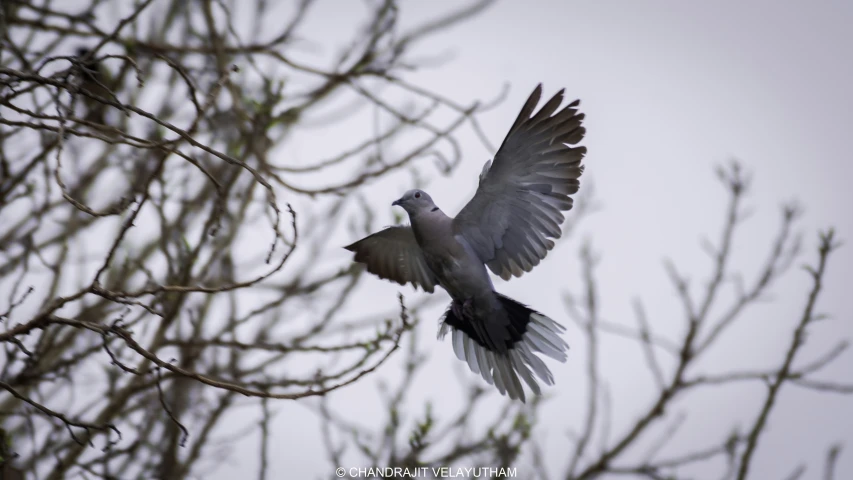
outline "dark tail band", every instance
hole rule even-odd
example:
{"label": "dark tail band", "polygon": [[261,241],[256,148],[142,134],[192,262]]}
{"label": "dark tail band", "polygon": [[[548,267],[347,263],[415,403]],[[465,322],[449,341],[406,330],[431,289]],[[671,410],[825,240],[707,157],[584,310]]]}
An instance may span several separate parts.
{"label": "dark tail band", "polygon": [[448,331],[452,332],[453,348],[457,357],[467,363],[473,372],[481,375],[485,381],[497,387],[501,394],[525,401],[524,391],[519,380],[519,375],[536,395],[542,394],[534,375],[549,385],[553,384],[553,376],[545,363],[537,356],[538,352],[561,362],[566,362],[568,345],[560,337],[564,327],[546,316],[516,301],[497,293],[501,311],[495,312],[495,318],[467,318],[466,313],[452,303],[442,318],[439,338],[444,337]]}

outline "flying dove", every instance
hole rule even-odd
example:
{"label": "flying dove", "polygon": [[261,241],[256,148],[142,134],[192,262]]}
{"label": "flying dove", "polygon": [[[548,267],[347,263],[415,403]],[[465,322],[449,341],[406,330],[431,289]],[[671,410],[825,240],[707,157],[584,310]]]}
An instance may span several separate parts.
{"label": "flying dove", "polygon": [[565,328],[541,313],[496,292],[486,268],[506,280],[532,270],[554,246],[553,239],[560,238],[564,212],[571,209],[573,201],[570,196],[578,191],[586,147],[576,145],[584,138],[583,114],[577,112],[578,99],[557,111],[563,100],[563,89],[534,114],[542,92],[540,83],[525,103],[494,158],[484,165],[475,195],[455,218],[445,214],[422,189],[409,190],[391,205],[403,207],[409,216],[411,226],[391,226],[344,248],[356,253],[354,260],[366,264],[368,272],[403,285],[410,283],[430,293],[439,285],[451,295],[452,302],[441,319],[439,339],[452,332],[453,351],[470,369],[511,399],[526,400],[519,376],[537,396],[542,393],[535,376],[548,385],[554,384],[553,375],[537,353],[565,363],[568,346],[559,335]]}

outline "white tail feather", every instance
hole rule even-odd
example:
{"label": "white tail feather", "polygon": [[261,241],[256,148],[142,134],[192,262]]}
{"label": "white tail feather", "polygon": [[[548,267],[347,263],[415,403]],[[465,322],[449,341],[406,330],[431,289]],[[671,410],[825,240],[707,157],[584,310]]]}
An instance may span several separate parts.
{"label": "white tail feather", "polygon": [[565,329],[562,325],[543,315],[532,312],[527,328],[520,341],[516,342],[506,353],[497,353],[483,347],[462,331],[443,324],[439,332],[439,338],[444,337],[449,329],[452,333],[453,351],[459,359],[465,361],[473,373],[480,375],[486,382],[496,387],[502,395],[507,395],[511,398],[525,401],[525,394],[521,380],[523,380],[535,395],[541,395],[541,389],[536,377],[547,385],[554,385],[553,374],[536,352],[564,363],[567,359],[568,344],[559,336]]}

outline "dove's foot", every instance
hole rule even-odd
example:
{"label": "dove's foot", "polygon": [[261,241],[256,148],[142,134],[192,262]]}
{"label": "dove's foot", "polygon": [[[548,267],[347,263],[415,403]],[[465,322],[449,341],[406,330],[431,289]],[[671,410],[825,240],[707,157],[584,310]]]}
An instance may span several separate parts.
{"label": "dove's foot", "polygon": [[462,312],[463,316],[469,318],[473,318],[474,316],[473,300],[469,298],[465,300],[465,301],[462,305]]}
{"label": "dove's foot", "polygon": [[462,311],[462,303],[459,302],[455,300],[453,300],[451,304],[451,310],[453,314],[456,318],[460,320],[463,318]]}
{"label": "dove's foot", "polygon": [[451,304],[451,310],[455,317],[461,320],[468,318],[473,318],[474,311],[473,306],[473,300],[469,298],[462,302],[454,300]]}

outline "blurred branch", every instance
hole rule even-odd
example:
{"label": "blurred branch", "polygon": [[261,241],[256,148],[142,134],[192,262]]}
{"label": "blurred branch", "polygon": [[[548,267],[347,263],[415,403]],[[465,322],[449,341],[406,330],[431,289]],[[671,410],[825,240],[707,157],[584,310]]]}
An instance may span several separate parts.
{"label": "blurred branch", "polygon": [[814,313],[817,300],[822,288],[822,284],[829,255],[841,245],[835,241],[833,229],[821,233],[818,250],[819,256],[816,266],[804,266],[805,270],[811,275],[813,283],[800,320],[793,334],[792,341],[785,355],[783,362],[774,378],[767,383],[768,390],[762,407],[748,434],[745,448],[741,456],[739,470],[737,476],[738,480],[746,479],[754,452],[758,444],[759,437],[764,430],[767,419],[777,399],[781,387],[788,379],[796,355],[805,343],[805,330],[815,320]]}
{"label": "blurred branch", "polygon": [[[726,331],[786,273],[801,251],[799,237],[792,233],[801,210],[794,204],[783,205],[781,225],[767,253],[767,258],[750,287],[744,288],[741,281],[727,282],[728,278],[741,279],[743,275],[735,270],[731,259],[737,233],[747,215],[742,205],[751,181],[738,162],[734,162],[728,167],[718,169],[718,176],[729,194],[729,202],[718,246],[704,244],[705,249],[711,253],[713,264],[703,291],[698,296],[691,293],[690,278],[679,271],[671,260],[664,265],[684,314],[685,331],[678,343],[656,336],[652,329],[641,300],[634,301],[636,329],[614,322],[582,320],[577,323],[585,330],[589,352],[587,371],[596,373],[600,360],[595,354],[601,341],[589,328],[635,340],[640,347],[657,392],[649,407],[614,441],[606,442],[600,453],[590,458],[583,455],[589,438],[602,432],[593,429],[596,408],[589,405],[584,428],[566,468],[565,479],[596,479],[606,473],[626,475],[631,474],[647,478],[676,478],[678,470],[716,458],[725,459],[730,468],[727,478],[748,479],[749,466],[782,385],[790,383],[819,392],[853,393],[852,384],[814,379],[812,375],[834,361],[846,350],[848,344],[845,339],[807,365],[796,366],[794,360],[797,352],[804,347],[806,327],[822,317],[814,313],[830,253],[839,247],[832,230],[820,234],[818,264],[806,268],[813,282],[806,304],[785,356],[775,368],[764,370],[726,372],[712,375],[695,373],[710,350],[719,343]],[[687,395],[694,387],[719,388],[741,381],[760,381],[766,385],[768,392],[754,422],[745,435],[735,431],[716,445],[667,460],[656,459],[684,422],[684,414],[671,415],[675,399]],[[596,291],[594,276],[589,273],[589,255],[584,249],[580,259],[584,270],[583,279],[588,291]],[[652,425],[668,424],[657,442],[651,438]],[[731,283],[735,297],[728,305],[722,292]],[[631,453],[642,445],[652,447],[638,460]],[[596,382],[590,381],[590,401],[598,402]],[[656,348],[671,354],[663,365],[656,355]],[[568,311],[575,319],[583,317],[571,301]],[[723,312],[718,319],[711,312]],[[587,376],[594,380],[597,374]]]}
{"label": "blurred branch", "polygon": [[[400,297],[400,321],[374,314],[360,324],[347,320],[344,311],[361,277],[357,269],[340,267],[340,259],[328,254],[329,242],[355,217],[373,217],[350,206],[360,189],[398,170],[420,168],[424,158],[442,158],[442,172],[457,166],[461,150],[455,137],[462,125],[477,125],[478,101],[467,106],[402,80],[419,65],[410,58],[415,46],[474,16],[492,2],[483,1],[440,10],[412,31],[400,28],[397,3],[391,0],[352,5],[354,27],[335,43],[311,27],[319,2],[214,1],[30,2],[11,0],[2,5],[0,73],[0,219],[0,357],[0,423],[11,439],[17,467],[39,478],[58,479],[72,476],[188,478],[210,457],[211,432],[235,410],[235,396],[251,397],[263,420],[249,429],[262,435],[259,477],[270,477],[268,442],[274,400],[322,396],[364,379],[396,354],[403,334],[414,326]],[[316,146],[299,159],[292,141],[313,138]],[[371,113],[378,128],[364,134],[358,128]],[[306,55],[305,47],[316,40],[321,47]]]}

